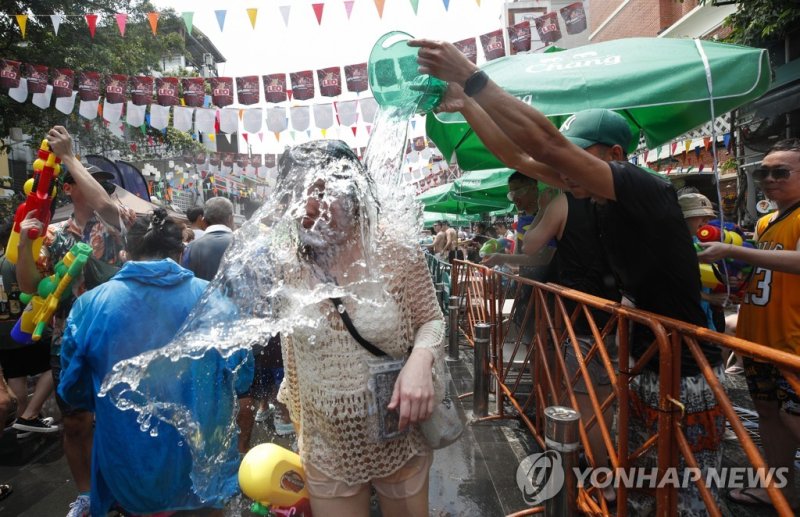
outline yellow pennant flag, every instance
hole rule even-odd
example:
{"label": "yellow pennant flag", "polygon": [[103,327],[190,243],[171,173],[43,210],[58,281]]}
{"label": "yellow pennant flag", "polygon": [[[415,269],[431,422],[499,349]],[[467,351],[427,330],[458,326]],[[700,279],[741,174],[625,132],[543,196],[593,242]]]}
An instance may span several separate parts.
{"label": "yellow pennant flag", "polygon": [[327,129],[320,129],[322,137],[326,139]]}
{"label": "yellow pennant flag", "polygon": [[688,152],[691,148],[692,142],[691,138],[690,140],[686,140],[684,143],[685,151]]}
{"label": "yellow pennant flag", "polygon": [[17,15],[16,16],[16,20],[19,26],[23,40],[26,36],[26,30],[28,15],[23,14],[19,14]]}
{"label": "yellow pennant flag", "polygon": [[208,141],[215,142],[216,136],[214,133],[209,133],[206,135],[209,139],[210,140]]}
{"label": "yellow pennant flag", "polygon": [[255,29],[257,14],[258,9],[256,8],[246,8],[247,12],[252,28]]}
{"label": "yellow pennant flag", "polygon": [[478,6],[479,8],[481,4],[481,0],[476,0],[476,2]]}

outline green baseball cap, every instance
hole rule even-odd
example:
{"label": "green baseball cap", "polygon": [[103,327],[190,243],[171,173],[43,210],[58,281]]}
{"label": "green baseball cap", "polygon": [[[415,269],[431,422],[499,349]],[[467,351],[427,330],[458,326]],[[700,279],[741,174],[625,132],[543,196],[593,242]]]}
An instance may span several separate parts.
{"label": "green baseball cap", "polygon": [[607,109],[588,109],[576,113],[567,119],[560,128],[560,132],[573,143],[584,149],[596,144],[601,144],[610,146],[619,145],[627,152],[632,145],[633,135],[627,121],[622,115]]}

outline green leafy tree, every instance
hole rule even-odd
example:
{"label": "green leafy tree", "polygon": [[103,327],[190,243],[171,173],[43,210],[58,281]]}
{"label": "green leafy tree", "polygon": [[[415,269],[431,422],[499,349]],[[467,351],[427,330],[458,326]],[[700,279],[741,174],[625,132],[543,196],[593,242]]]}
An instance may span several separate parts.
{"label": "green leafy tree", "polygon": [[[171,10],[160,11],[157,36],[152,35],[147,13],[157,10],[149,2],[138,0],[110,0],[83,2],[52,0],[14,1],[0,0],[0,6],[5,16],[0,16],[0,56],[28,63],[70,68],[76,71],[95,71],[104,74],[149,75],[162,70],[161,62],[165,57],[185,54],[182,20]],[[127,132],[125,141],[119,139],[106,130],[101,116],[90,122],[76,114],[65,115],[52,108],[42,110],[28,102],[18,103],[5,95],[0,95],[0,135],[8,135],[10,127],[18,127],[38,140],[54,124],[64,125],[77,136],[85,150],[103,153],[113,149],[138,156],[132,149],[146,148],[146,145],[134,145],[160,138],[163,145],[170,147],[170,134],[149,130],[143,132],[136,128]],[[95,38],[91,38],[85,18],[86,13],[94,13],[99,15]],[[124,38],[120,35],[114,15],[120,12],[129,14]],[[29,14],[26,37],[22,38],[14,14]],[[56,35],[49,14],[67,14]],[[175,140],[179,146],[186,146],[183,138]]]}
{"label": "green leafy tree", "polygon": [[726,23],[732,30],[728,40],[740,44],[759,47],[784,38],[792,33],[798,33],[800,29],[800,3],[796,0],[749,0],[739,2],[737,11],[726,19]]}

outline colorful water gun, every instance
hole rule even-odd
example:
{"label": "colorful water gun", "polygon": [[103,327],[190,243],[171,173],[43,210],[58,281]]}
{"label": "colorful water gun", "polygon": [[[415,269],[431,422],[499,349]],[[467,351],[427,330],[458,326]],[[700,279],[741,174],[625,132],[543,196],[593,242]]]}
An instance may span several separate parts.
{"label": "colorful water gun", "polygon": [[[704,287],[710,288],[715,292],[725,292],[729,290],[733,294],[738,294],[745,288],[754,271],[754,266],[740,260],[731,258],[711,264],[701,264],[701,281]],[[729,223],[722,228],[717,220],[700,227],[697,232],[697,237],[700,242],[723,242],[728,244],[753,248],[755,247],[753,243],[747,240],[739,228]],[[696,246],[697,251],[702,251],[702,247]]]}
{"label": "colorful water gun", "polygon": [[309,496],[305,486],[304,472],[298,455],[274,443],[264,443],[253,448],[246,454],[241,463],[238,474],[239,483],[243,493],[255,501],[250,510],[259,515],[278,515],[282,517],[312,517]]}
{"label": "colorful water gun", "polygon": [[[38,151],[38,156],[33,165],[33,177],[27,180],[24,185],[26,200],[20,204],[15,214],[13,229],[6,247],[6,258],[16,265],[21,223],[31,211],[36,210],[36,219],[42,222],[45,232],[50,222],[51,216],[51,204],[57,193],[56,180],[61,171],[60,160],[50,149],[48,141],[44,138]],[[32,229],[28,231],[28,237],[33,240],[32,252],[34,261],[38,258],[44,236],[38,230]]]}
{"label": "colorful water gun", "polygon": [[37,293],[32,295],[23,293],[20,298],[27,306],[12,330],[11,335],[14,340],[23,344],[29,344],[40,340],[47,324],[55,313],[60,302],[70,296],[73,282],[80,275],[92,252],[91,246],[84,243],[76,243],[55,267],[55,272],[51,275],[42,279],[37,286]]}

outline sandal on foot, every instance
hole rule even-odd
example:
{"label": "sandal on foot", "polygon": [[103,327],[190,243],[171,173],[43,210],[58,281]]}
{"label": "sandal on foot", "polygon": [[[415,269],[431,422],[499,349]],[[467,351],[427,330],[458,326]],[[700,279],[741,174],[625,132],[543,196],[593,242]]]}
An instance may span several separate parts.
{"label": "sandal on foot", "polygon": [[754,506],[758,505],[761,506],[773,506],[772,502],[768,495],[764,498],[758,496],[753,492],[758,489],[752,488],[735,488],[728,492],[727,497],[732,502],[743,505]]}
{"label": "sandal on foot", "polygon": [[13,491],[11,485],[7,484],[0,484],[0,501],[1,501],[8,497]]}

